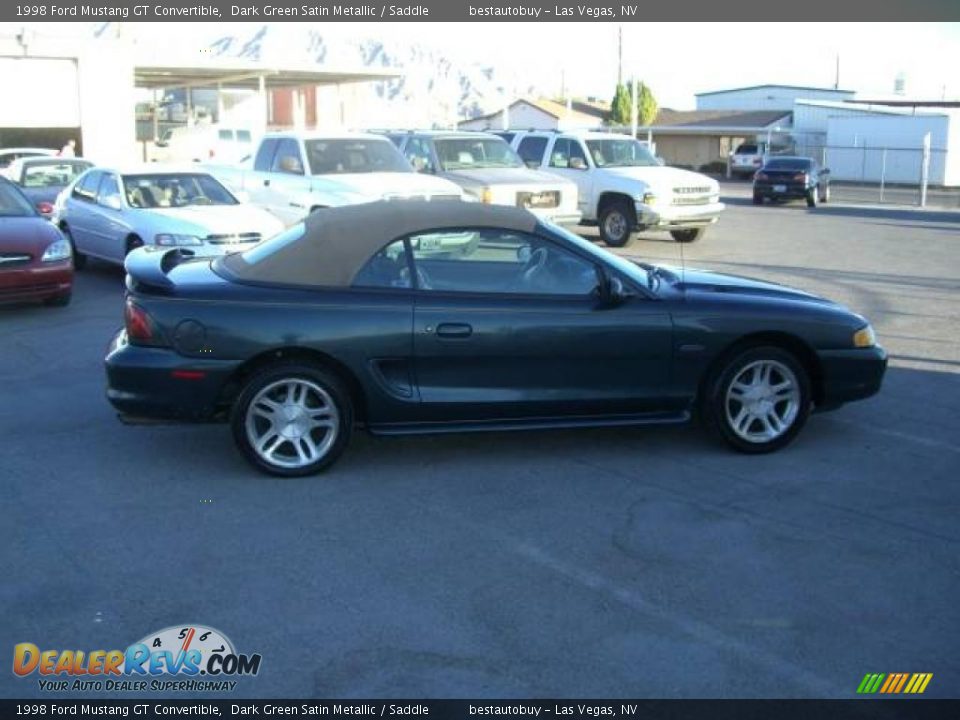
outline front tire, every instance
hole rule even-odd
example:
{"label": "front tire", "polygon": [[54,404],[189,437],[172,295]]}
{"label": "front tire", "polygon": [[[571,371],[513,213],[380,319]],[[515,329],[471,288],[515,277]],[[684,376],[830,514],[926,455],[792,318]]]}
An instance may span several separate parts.
{"label": "front tire", "polygon": [[337,376],[321,368],[297,363],[285,363],[269,367],[250,378],[239,395],[231,415],[231,425],[235,442],[246,459],[257,468],[270,474],[286,477],[304,476],[321,472],[334,463],[346,447],[353,427],[354,409],[347,389]]}
{"label": "front tire", "polygon": [[819,188],[815,186],[807,191],[806,198],[806,203],[809,208],[815,208],[818,203],[819,192]]}
{"label": "front tire", "polygon": [[70,244],[72,254],[73,266],[76,271],[81,271],[87,266],[87,256],[77,250],[76,245],[67,226],[60,227],[61,232]]}
{"label": "front tire", "polygon": [[598,219],[601,239],[608,247],[623,247],[628,243],[635,222],[629,204],[622,200],[616,200],[607,204],[601,211]]}
{"label": "front tire", "polygon": [[811,405],[811,385],[807,371],[792,353],[776,346],[758,346],[741,351],[728,360],[708,383],[703,403],[703,411],[708,423],[727,444],[738,451],[749,454],[759,454],[773,452],[789,444],[801,430],[809,417]]}
{"label": "front tire", "polygon": [[691,228],[687,229],[670,231],[671,236],[676,242],[687,243],[694,242],[702,238],[706,232],[706,228],[701,227],[699,228]]}

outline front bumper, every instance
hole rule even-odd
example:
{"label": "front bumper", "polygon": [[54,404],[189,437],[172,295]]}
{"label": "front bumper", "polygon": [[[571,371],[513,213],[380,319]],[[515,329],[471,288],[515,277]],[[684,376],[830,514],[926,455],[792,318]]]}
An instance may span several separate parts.
{"label": "front bumper", "polygon": [[701,227],[716,223],[720,214],[725,208],[725,204],[719,202],[702,205],[648,205],[641,202],[636,202],[637,225],[649,228],[658,228],[669,229],[678,228]]}
{"label": "front bumper", "polygon": [[219,412],[224,387],[239,363],[232,361],[197,359],[182,356],[172,349],[139,346],[128,344],[125,331],[121,330],[111,341],[105,360],[107,380],[106,397],[121,415],[162,420],[202,421],[211,419]]}
{"label": "front bumper", "polygon": [[69,293],[72,287],[73,277],[72,261],[68,260],[54,262],[42,263],[35,261],[29,265],[20,268],[0,270],[0,302],[17,302],[48,299]]}
{"label": "front bumper", "polygon": [[818,356],[822,373],[822,396],[820,404],[827,407],[833,407],[848,402],[870,397],[879,391],[887,366],[887,354],[880,345],[869,348],[818,351]]}

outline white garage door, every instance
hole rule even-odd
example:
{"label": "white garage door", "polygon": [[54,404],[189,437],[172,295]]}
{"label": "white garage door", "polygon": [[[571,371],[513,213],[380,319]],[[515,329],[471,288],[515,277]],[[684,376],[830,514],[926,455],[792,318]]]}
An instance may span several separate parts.
{"label": "white garage door", "polygon": [[74,60],[0,57],[0,127],[37,128],[76,127],[80,125],[79,103],[76,64]]}

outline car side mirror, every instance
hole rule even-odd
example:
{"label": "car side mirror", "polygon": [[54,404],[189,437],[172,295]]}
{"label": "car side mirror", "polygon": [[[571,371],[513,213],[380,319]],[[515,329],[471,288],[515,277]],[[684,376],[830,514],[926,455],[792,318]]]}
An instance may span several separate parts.
{"label": "car side mirror", "polygon": [[581,170],[586,170],[587,166],[584,160],[581,157],[575,156],[570,158],[568,162],[568,166],[570,169]]}
{"label": "car side mirror", "polygon": [[601,306],[607,308],[619,306],[628,300],[631,294],[624,285],[621,279],[616,276],[610,276],[602,271],[598,271],[598,293]]}

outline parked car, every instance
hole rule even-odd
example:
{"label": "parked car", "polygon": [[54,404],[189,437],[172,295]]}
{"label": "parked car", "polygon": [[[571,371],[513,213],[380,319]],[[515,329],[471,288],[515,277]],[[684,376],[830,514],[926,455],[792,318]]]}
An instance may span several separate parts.
{"label": "parked car", "polygon": [[700,239],[709,225],[717,221],[725,206],[719,200],[719,185],[715,180],[699,173],[663,166],[651,153],[646,145],[629,136],[589,131],[562,132],[540,131],[514,131],[513,146],[526,164],[576,182],[583,223],[599,224],[600,237],[608,246],[621,247],[628,242],[632,233],[647,230],[666,230],[677,242],[690,242]]}
{"label": "parked car", "polygon": [[582,219],[577,200],[577,186],[573,182],[539,170],[529,169],[507,142],[493,134],[473,132],[429,131],[413,131],[402,135],[398,146],[406,159],[419,172],[431,174],[450,180],[481,202],[524,207],[543,219],[560,224],[578,224]]}
{"label": "parked car", "polygon": [[195,169],[179,170],[146,166],[122,170],[98,167],[87,171],[57,197],[53,219],[72,243],[77,268],[82,269],[88,256],[120,264],[131,250],[144,245],[181,248],[186,254],[206,256],[219,255],[247,248],[283,230],[282,223],[267,212],[241,201],[212,176]]}
{"label": "parked car", "polygon": [[41,215],[48,219],[52,217],[54,204],[59,193],[85,171],[93,166],[92,161],[76,158],[64,158],[44,156],[31,156],[14,160],[7,169],[7,176],[16,183]]}
{"label": "parked car", "polygon": [[[301,475],[327,468],[342,452],[356,423],[378,434],[683,423],[697,410],[731,447],[750,454],[781,449],[799,433],[812,408],[828,409],[878,392],[887,360],[865,318],[823,298],[776,284],[703,271],[630,262],[522,209],[476,203],[383,202],[336,208],[317,214],[247,251],[211,260],[185,258],[178,249],[142,248],[127,257],[128,287],[124,328],[113,340],[106,357],[107,398],[128,422],[152,418],[229,421],[239,450],[259,469],[279,475]],[[481,241],[466,255],[438,258],[422,250],[424,241],[477,232]]]}
{"label": "parked car", "polygon": [[170,162],[175,163],[212,161],[226,163],[239,162],[250,155],[253,149],[252,132],[248,129],[238,128],[215,124],[203,124],[171,128],[165,132],[162,138],[155,143],[155,147],[151,160],[158,162]]}
{"label": "parked car", "polygon": [[253,203],[271,212],[288,226],[298,222],[306,215],[319,209],[384,199],[403,199],[458,200],[464,198],[461,189],[449,180],[417,174],[390,140],[380,135],[361,133],[328,134],[313,132],[268,133],[260,142],[252,162],[237,166],[209,165],[205,167],[232,189],[247,193]]}
{"label": "parked car", "polygon": [[830,197],[830,176],[828,168],[821,168],[815,160],[806,157],[780,156],[769,159],[755,175],[753,183],[753,204],[762,204],[764,200],[783,201],[794,199],[804,199],[809,207],[815,207],[820,202],[828,202]]}
{"label": "parked car", "polygon": [[71,301],[73,275],[70,244],[58,229],[39,215],[31,203],[15,184],[0,176],[0,302],[42,301],[48,305],[65,306]]}
{"label": "parked car", "polygon": [[6,170],[12,162],[18,159],[26,157],[45,156],[54,156],[58,154],[59,150],[44,148],[0,148],[0,173],[6,175]]}
{"label": "parked car", "polygon": [[752,177],[768,158],[779,155],[788,155],[793,150],[792,145],[788,144],[772,142],[768,145],[765,141],[741,143],[730,156],[730,166],[731,176]]}

